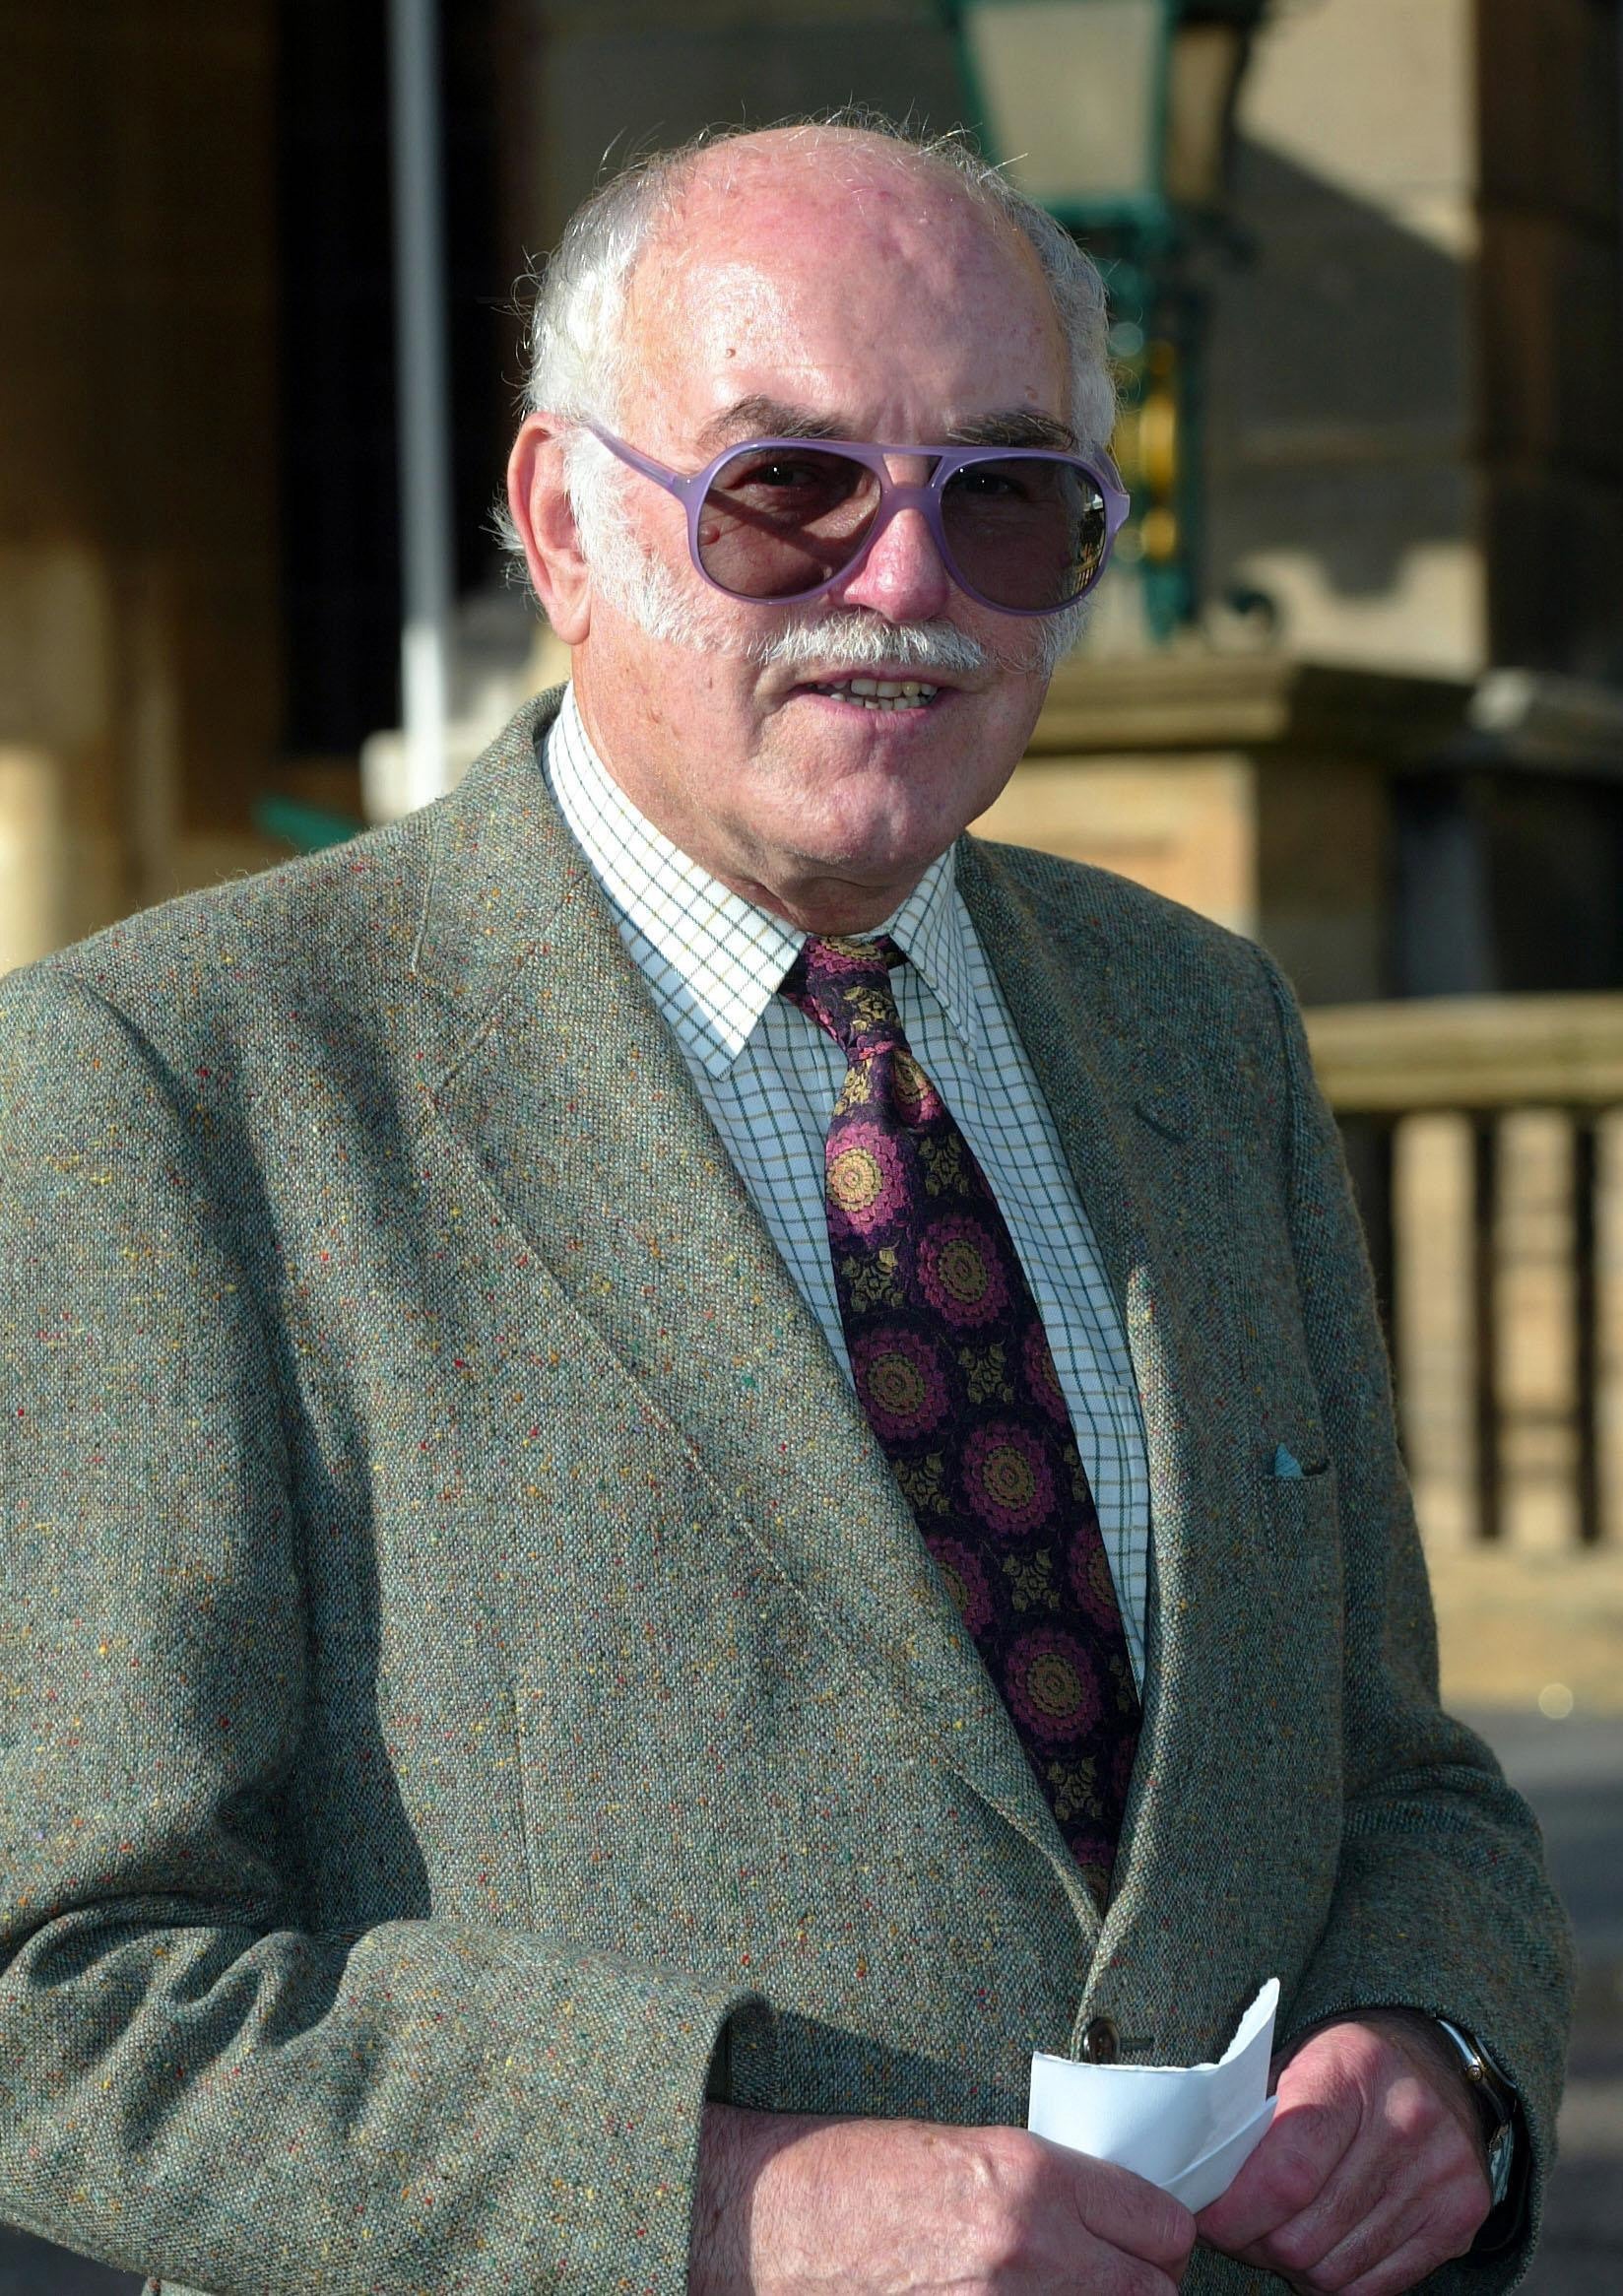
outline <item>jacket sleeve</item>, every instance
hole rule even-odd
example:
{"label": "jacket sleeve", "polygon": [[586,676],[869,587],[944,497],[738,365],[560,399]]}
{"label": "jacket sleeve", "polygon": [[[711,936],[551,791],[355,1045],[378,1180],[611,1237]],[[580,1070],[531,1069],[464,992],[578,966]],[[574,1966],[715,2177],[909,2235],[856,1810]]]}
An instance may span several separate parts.
{"label": "jacket sleeve", "polygon": [[1287,1090],[1290,1215],[1303,1320],[1338,1488],[1344,1578],[1344,1817],[1339,1870],[1331,1918],[1292,2004],[1282,2040],[1335,2014],[1389,2004],[1449,2016],[1484,2044],[1518,2088],[1526,2116],[1517,2140],[1530,2156],[1521,2236],[1500,2254],[1465,2261],[1428,2278],[1428,2289],[1483,2292],[1512,2286],[1526,2266],[1552,2155],[1575,1974],[1570,1929],[1546,1873],[1537,1824],[1479,1738],[1439,1709],[1435,1617],[1405,1474],[1398,1453],[1388,1365],[1362,1235],[1333,1118],[1315,1082],[1298,1008],[1279,971],[1265,957],[1282,1038]]}
{"label": "jacket sleeve", "polygon": [[0,2216],[114,2264],[227,2296],[422,2296],[425,2290],[683,2290],[699,2119],[712,2055],[729,2019],[752,2020],[755,1997],[525,1934],[426,1919],[323,1935],[302,1926],[300,1874],[281,1812],[303,1727],[306,1635],[298,1527],[289,1492],[273,1353],[233,1244],[232,1189],[211,1173],[207,1120],[141,1033],[67,965],[55,960],[0,983]]}

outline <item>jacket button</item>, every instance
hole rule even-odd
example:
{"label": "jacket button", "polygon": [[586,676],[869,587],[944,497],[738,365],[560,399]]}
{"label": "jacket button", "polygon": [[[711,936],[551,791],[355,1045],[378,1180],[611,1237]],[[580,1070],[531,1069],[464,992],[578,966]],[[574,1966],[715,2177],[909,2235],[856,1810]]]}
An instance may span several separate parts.
{"label": "jacket button", "polygon": [[1109,2065],[1118,2062],[1120,2051],[1120,2038],[1116,2022],[1107,2015],[1096,2015],[1087,2021],[1080,2038],[1080,2055],[1084,2062],[1099,2065]]}

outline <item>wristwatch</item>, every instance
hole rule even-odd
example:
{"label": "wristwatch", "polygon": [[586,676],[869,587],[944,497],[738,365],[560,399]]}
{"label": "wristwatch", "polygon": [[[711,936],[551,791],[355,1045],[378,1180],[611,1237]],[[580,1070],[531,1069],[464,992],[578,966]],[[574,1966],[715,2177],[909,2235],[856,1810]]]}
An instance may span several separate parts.
{"label": "wristwatch", "polygon": [[1497,2208],[1509,2191],[1515,2152],[1515,2124],[1519,2109],[1518,2092],[1483,2047],[1450,2020],[1434,2013],[1431,2020],[1458,2055],[1477,2110],[1485,2141],[1493,2205]]}

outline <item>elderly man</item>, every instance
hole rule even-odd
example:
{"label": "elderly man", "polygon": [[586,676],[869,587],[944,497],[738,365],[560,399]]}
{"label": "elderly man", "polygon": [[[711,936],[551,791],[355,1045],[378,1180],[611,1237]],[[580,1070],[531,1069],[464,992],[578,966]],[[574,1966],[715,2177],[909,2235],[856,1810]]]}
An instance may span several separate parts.
{"label": "elderly man", "polygon": [[[509,500],[533,582],[575,666],[436,807],[337,852],[158,910],[5,983],[0,1041],[8,1605],[1,2213],[185,2291],[850,2290],[1501,2289],[1523,2269],[1550,2149],[1570,1971],[1533,1826],[1478,1742],[1437,1709],[1432,1627],[1352,1212],[1289,994],[1260,951],[1116,880],[963,837],[1013,769],[1118,519],[1097,280],[1048,221],[960,155],[827,127],[742,137],[675,156],[612,186],[576,221],[544,290]],[[1284,1984],[1275,2123],[1229,2192],[1196,2222],[1168,2195],[1022,2130],[1030,2052],[1171,2064],[1211,2056],[1270,1973]]]}

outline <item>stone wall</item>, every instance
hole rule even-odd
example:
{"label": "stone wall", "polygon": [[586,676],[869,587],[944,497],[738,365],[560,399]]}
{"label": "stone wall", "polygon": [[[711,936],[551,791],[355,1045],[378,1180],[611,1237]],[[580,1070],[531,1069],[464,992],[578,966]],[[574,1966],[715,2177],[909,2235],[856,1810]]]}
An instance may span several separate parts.
{"label": "stone wall", "polygon": [[1278,0],[1259,37],[1241,101],[1236,216],[1251,252],[1238,268],[1207,267],[1213,297],[1209,447],[1213,578],[1253,583],[1276,599],[1284,643],[1309,656],[1469,674],[1493,662],[1623,677],[1623,253],[1618,223],[1618,0]]}
{"label": "stone wall", "polygon": [[1208,270],[1213,307],[1209,440],[1213,577],[1253,583],[1277,601],[1284,644],[1305,656],[1470,673],[1487,659],[1488,620],[1474,459],[1478,226],[1472,0],[1282,0],[1262,29],[1242,96],[1235,217],[1251,247],[1242,264]]}

